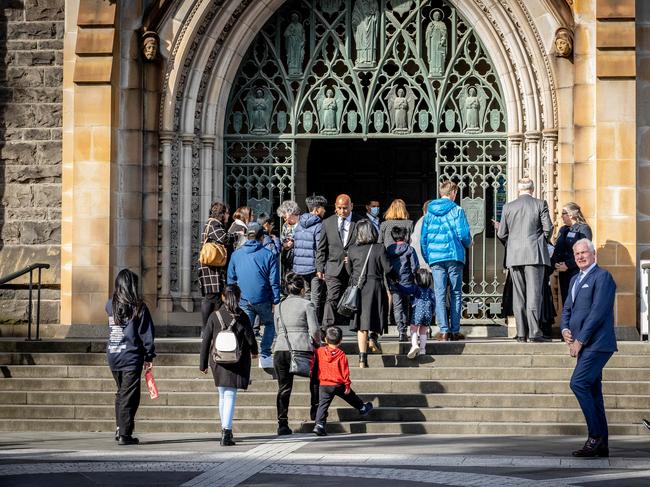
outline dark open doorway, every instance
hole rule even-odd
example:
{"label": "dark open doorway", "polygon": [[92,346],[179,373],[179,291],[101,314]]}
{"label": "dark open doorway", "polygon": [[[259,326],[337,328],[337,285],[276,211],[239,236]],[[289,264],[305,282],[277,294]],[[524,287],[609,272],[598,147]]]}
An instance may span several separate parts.
{"label": "dark open doorway", "polygon": [[356,212],[361,214],[366,211],[362,208],[368,200],[375,199],[380,201],[382,214],[394,198],[404,199],[412,219],[417,220],[421,215],[422,204],[428,199],[435,198],[437,179],[435,169],[435,140],[402,139],[336,140],[314,139],[310,146],[307,165],[307,194],[317,193],[326,197],[332,206],[335,197],[341,193],[348,193],[356,206]]}

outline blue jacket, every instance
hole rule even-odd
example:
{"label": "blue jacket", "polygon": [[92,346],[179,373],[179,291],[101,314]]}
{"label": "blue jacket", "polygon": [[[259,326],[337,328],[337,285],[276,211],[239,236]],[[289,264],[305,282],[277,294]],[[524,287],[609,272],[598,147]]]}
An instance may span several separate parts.
{"label": "blue jacket", "polygon": [[582,352],[592,351],[599,352],[617,352],[616,338],[614,328],[614,305],[616,285],[610,273],[596,265],[584,278],[578,286],[574,301],[572,297],[572,290],[575,282],[579,275],[574,276],[570,283],[569,292],[562,311],[561,330],[570,329],[573,339],[583,342]]}
{"label": "blue jacket", "polygon": [[464,210],[448,198],[441,198],[432,201],[429,205],[423,221],[420,241],[422,254],[429,265],[445,261],[452,261],[465,262],[465,248],[470,246],[471,240],[470,228]]}
{"label": "blue jacket", "polygon": [[282,246],[278,237],[267,233],[265,233],[262,242],[262,246],[272,252],[273,255],[277,257],[280,254]]}
{"label": "blue jacket", "polygon": [[122,371],[141,370],[145,361],[151,362],[155,356],[154,335],[154,324],[150,312],[145,304],[140,317],[131,319],[124,327],[115,324],[113,320],[112,299],[109,299],[105,307],[107,313],[109,317],[109,339],[107,345],[107,360],[111,371]]}
{"label": "blue jacket", "polygon": [[419,265],[417,256],[414,250],[408,243],[402,242],[398,243],[394,243],[388,246],[387,252],[393,271],[393,277],[397,279],[399,283],[404,286],[408,286],[414,283],[414,275]]}
{"label": "blue jacket", "polygon": [[227,280],[228,284],[237,284],[241,290],[241,301],[253,304],[270,303],[277,304],[280,300],[280,281],[278,259],[257,240],[246,240],[248,241],[233,253],[228,267]]}
{"label": "blue jacket", "polygon": [[293,272],[302,275],[310,274],[316,272],[316,252],[321,233],[322,225],[322,219],[318,216],[310,213],[306,213],[300,216],[298,225],[294,228],[294,243]]}

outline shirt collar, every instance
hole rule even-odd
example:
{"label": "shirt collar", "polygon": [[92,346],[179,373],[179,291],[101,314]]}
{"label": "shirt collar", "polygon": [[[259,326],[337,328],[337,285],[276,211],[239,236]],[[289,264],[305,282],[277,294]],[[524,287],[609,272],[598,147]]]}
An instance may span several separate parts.
{"label": "shirt collar", "polygon": [[346,220],[344,221],[350,222],[351,220],[352,213],[351,213],[344,219],[342,217],[338,216],[339,219]]}
{"label": "shirt collar", "polygon": [[582,275],[582,279],[587,276],[586,275],[598,264],[595,262],[593,264],[589,266],[586,270],[582,271],[580,271]]}

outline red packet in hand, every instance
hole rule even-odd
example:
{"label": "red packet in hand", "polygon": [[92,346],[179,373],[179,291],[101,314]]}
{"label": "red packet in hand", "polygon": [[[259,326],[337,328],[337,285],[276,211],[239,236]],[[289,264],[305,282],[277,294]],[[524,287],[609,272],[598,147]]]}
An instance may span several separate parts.
{"label": "red packet in hand", "polygon": [[145,378],[149,393],[151,399],[157,399],[159,396],[158,388],[157,388],[153,374],[150,369],[145,372]]}

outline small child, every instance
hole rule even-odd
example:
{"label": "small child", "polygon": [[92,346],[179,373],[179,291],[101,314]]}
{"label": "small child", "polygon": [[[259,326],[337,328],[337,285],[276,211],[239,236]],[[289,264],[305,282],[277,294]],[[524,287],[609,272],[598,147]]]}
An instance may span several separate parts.
{"label": "small child", "polygon": [[410,298],[408,294],[400,290],[397,286],[410,287],[414,286],[414,275],[419,265],[416,253],[412,246],[407,241],[408,230],[404,227],[396,226],[391,229],[391,236],[395,243],[388,246],[387,252],[392,268],[391,279],[389,279],[389,284],[392,300],[392,306],[394,319],[399,333],[399,341],[408,341],[408,337],[407,333],[408,329],[410,305]]}
{"label": "small child", "polygon": [[326,436],[326,421],[330,404],[335,396],[341,397],[353,407],[357,409],[362,416],[367,416],[373,408],[373,404],[369,402],[364,403],[351,388],[351,384],[348,361],[345,352],[339,348],[343,334],[339,327],[334,326],[327,328],[325,339],[327,346],[322,346],[316,350],[317,357],[316,364],[319,383],[319,402],[313,432],[318,436]]}
{"label": "small child", "polygon": [[281,243],[278,237],[272,234],[274,226],[272,218],[264,213],[261,213],[256,222],[263,228],[264,232],[264,237],[262,243],[263,246],[272,252],[274,256],[278,257],[282,248]]}
{"label": "small child", "polygon": [[426,346],[429,328],[432,323],[435,307],[435,295],[433,289],[431,289],[432,279],[432,274],[428,269],[420,268],[415,272],[415,286],[411,287],[411,294],[413,294],[413,305],[411,325],[410,327],[412,346],[407,355],[409,359],[414,359],[419,355],[424,355],[426,352]]}

